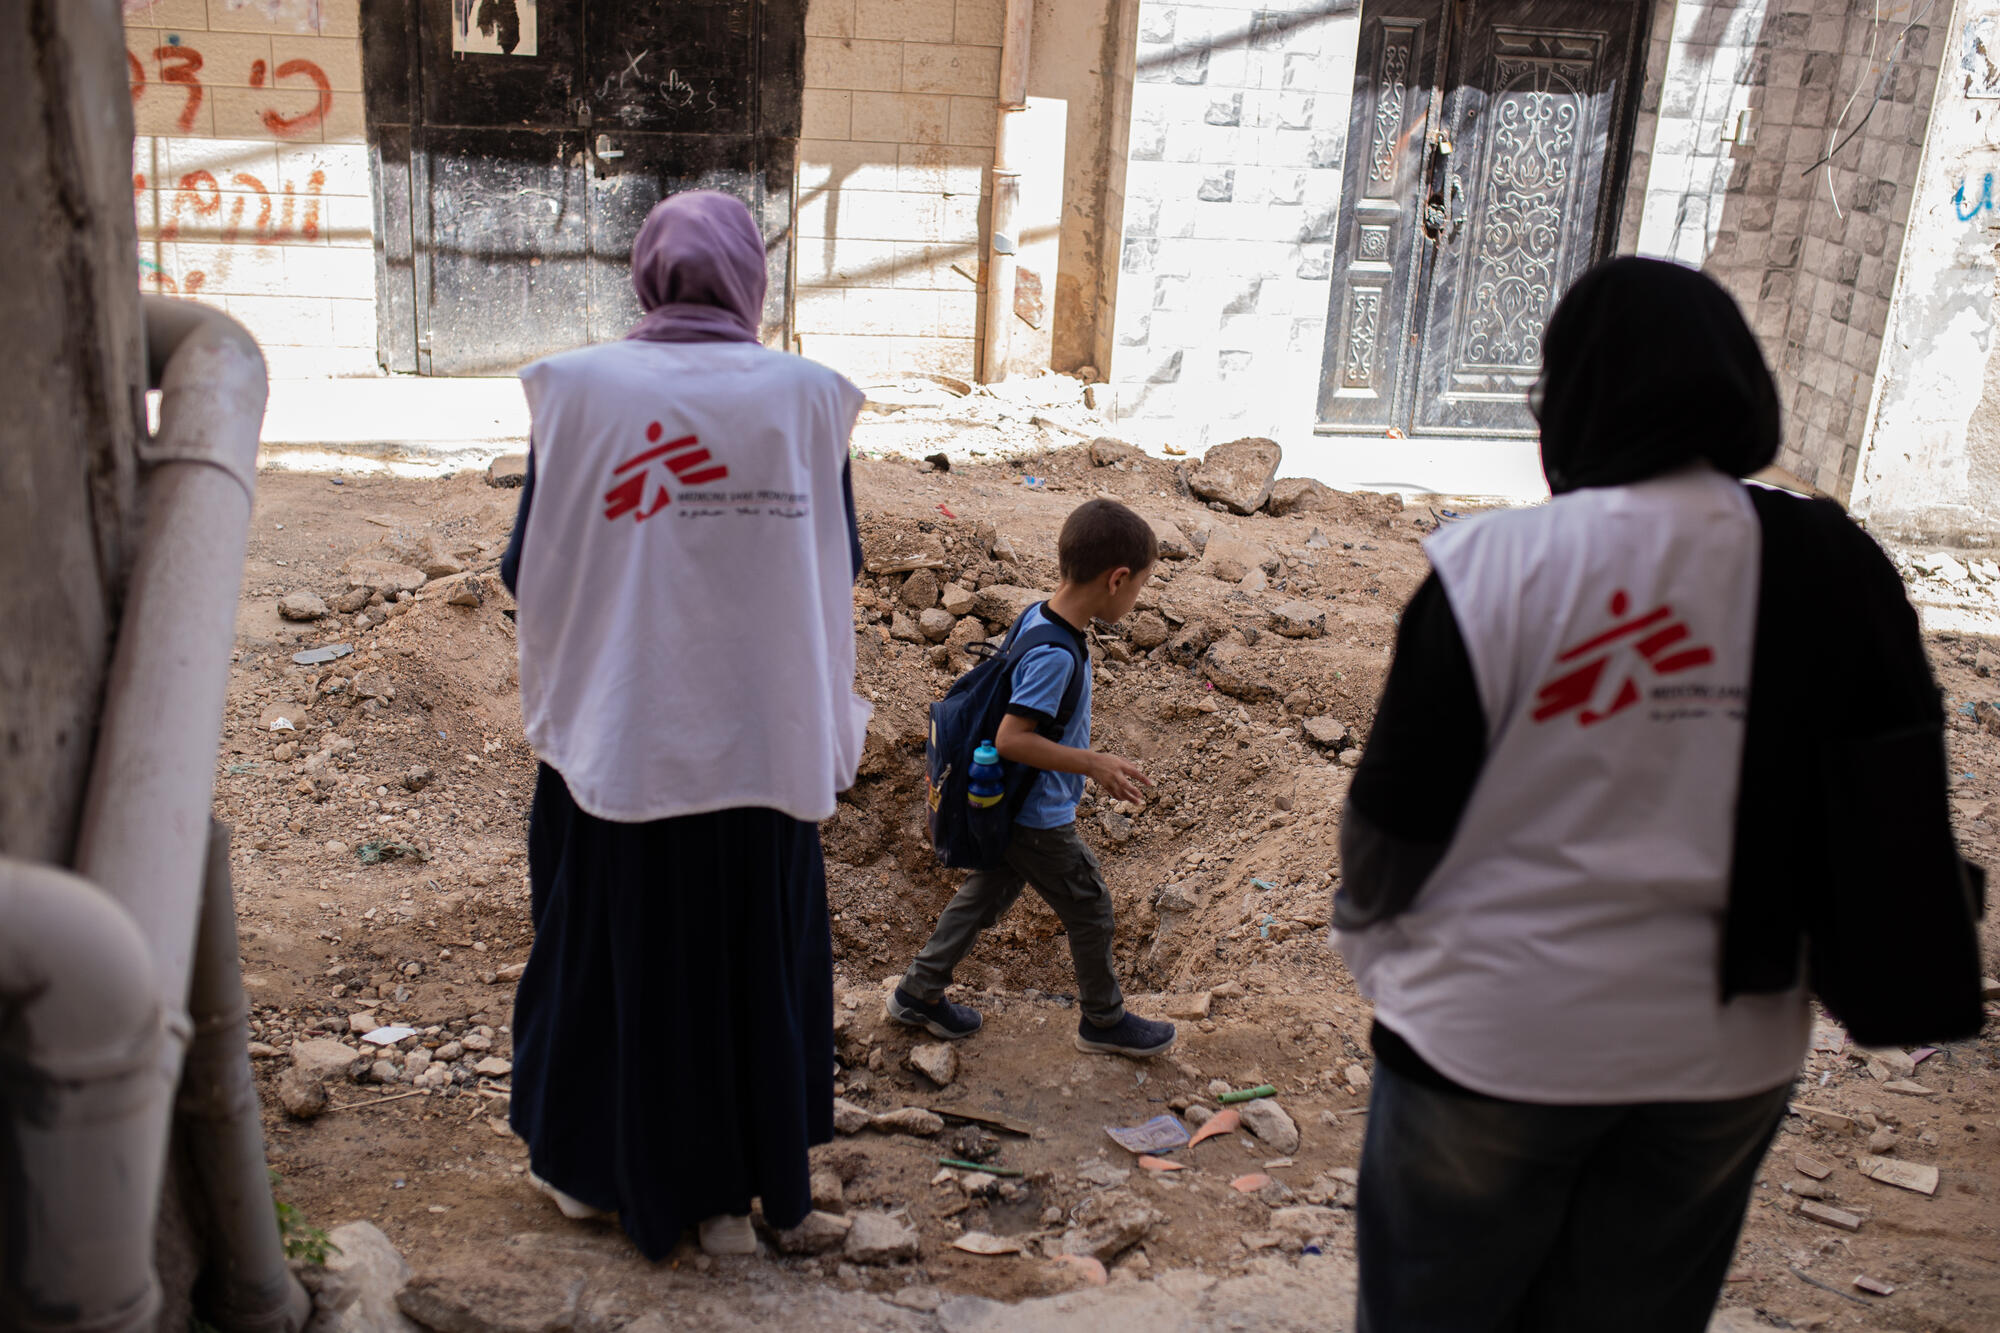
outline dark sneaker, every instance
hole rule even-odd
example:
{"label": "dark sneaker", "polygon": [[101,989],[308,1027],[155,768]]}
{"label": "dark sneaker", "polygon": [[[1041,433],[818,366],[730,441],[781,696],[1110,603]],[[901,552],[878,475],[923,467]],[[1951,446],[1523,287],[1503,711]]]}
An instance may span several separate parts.
{"label": "dark sneaker", "polygon": [[920,1002],[898,986],[885,1004],[887,1016],[898,1023],[927,1030],[931,1035],[944,1040],[958,1040],[976,1033],[982,1026],[981,1014],[972,1008],[943,1001],[932,1003]]}
{"label": "dark sneaker", "polygon": [[1128,1013],[1111,1027],[1098,1027],[1086,1018],[1080,1018],[1075,1046],[1083,1052],[1116,1054],[1135,1058],[1149,1058],[1168,1052],[1176,1042],[1177,1032],[1175,1024],[1144,1019]]}

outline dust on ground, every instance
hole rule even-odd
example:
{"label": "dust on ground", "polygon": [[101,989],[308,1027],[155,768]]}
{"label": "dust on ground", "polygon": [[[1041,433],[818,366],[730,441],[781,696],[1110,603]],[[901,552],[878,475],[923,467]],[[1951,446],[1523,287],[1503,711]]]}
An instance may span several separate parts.
{"label": "dust on ground", "polygon": [[[832,1255],[711,1262],[689,1247],[648,1266],[603,1224],[566,1222],[525,1180],[525,1148],[505,1130],[510,983],[529,949],[524,833],[534,762],[521,734],[510,602],[494,573],[518,496],[469,473],[440,479],[266,473],[260,480],[217,783],[216,814],[236,828],[233,863],[268,1142],[284,1196],[318,1225],[374,1220],[421,1274],[489,1271],[535,1249],[589,1274],[591,1312],[611,1328],[674,1293],[688,1311],[802,1281],[895,1295],[919,1312],[954,1293],[1013,1300],[1069,1290],[1085,1279],[1042,1252],[1121,1209],[1157,1215],[1109,1265],[1112,1284],[1288,1274],[1352,1256],[1351,1181],[1365,1127],[1369,1008],[1326,943],[1339,809],[1387,664],[1398,612],[1425,572],[1419,539],[1450,512],[1380,496],[1314,493],[1289,516],[1219,514],[1190,495],[1175,461],[1076,447],[938,471],[906,461],[857,461],[855,484],[870,568],[855,592],[860,690],[876,704],[860,780],[824,828],[835,935],[842,1096],[873,1114],[913,1105],[1001,1116],[1031,1133],[843,1134],[813,1157],[837,1177],[846,1213],[902,1209],[921,1239],[916,1259],[865,1267]],[[934,868],[922,831],[923,711],[966,663],[965,645],[1053,586],[1055,533],[1072,506],[1098,494],[1124,499],[1159,525],[1171,555],[1126,624],[1093,627],[1095,746],[1135,757],[1158,782],[1142,808],[1088,798],[1079,818],[1118,902],[1118,963],[1136,1012],[1186,1015],[1174,1058],[1139,1064],[1074,1051],[1072,976],[1059,922],[1030,894],[959,971],[959,996],[987,1016],[941,1089],[904,1063],[919,1037],[882,1019],[883,988],[926,937],[958,878]],[[1757,1190],[1724,1301],[1783,1327],[1981,1330],[2000,1313],[2000,1046],[1990,1036],[1925,1054],[1913,1071],[1864,1058],[1827,1029],[1798,1093]],[[1954,809],[1970,855],[1992,864],[2000,742],[1959,706],[2000,697],[1983,641],[1935,634],[1928,641],[1952,710]],[[1215,1104],[1211,1082],[1274,1085],[1301,1138],[1288,1154],[1241,1132],[1197,1145],[1181,1173],[1143,1171],[1103,1130]],[[276,1086],[295,1040],[347,1041],[380,1023],[418,1031],[332,1090],[335,1109],[303,1121],[283,1111]],[[352,559],[382,559],[432,574],[420,591],[300,626],[278,617],[277,600],[299,590],[340,605]],[[1934,1197],[1863,1178],[1854,1163],[1873,1146],[1940,1171]],[[990,1150],[1022,1176],[971,1184],[941,1177],[937,1157]],[[657,1110],[661,1134],[704,1133],[699,1087]],[[1025,1255],[981,1258],[949,1247],[972,1230],[1021,1240]],[[1852,1233],[1795,1213],[1805,1194],[1864,1218]],[[337,642],[353,655],[303,668],[291,654]],[[1850,1285],[1860,1273],[1896,1287],[1879,1298]],[[1802,1152],[1831,1168],[1819,1181],[1795,1168]],[[1888,1091],[1900,1074],[1931,1095]]]}

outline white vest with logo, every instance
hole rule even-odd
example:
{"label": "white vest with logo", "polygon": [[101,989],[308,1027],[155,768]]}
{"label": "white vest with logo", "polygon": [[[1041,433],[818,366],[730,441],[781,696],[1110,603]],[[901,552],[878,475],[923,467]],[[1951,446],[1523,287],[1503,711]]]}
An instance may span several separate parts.
{"label": "white vest with logo", "polygon": [[1486,761],[1452,845],[1408,912],[1373,928],[1337,937],[1349,965],[1383,1022],[1447,1078],[1487,1095],[1551,1105],[1725,1099],[1772,1089],[1795,1075],[1810,1017],[1802,992],[1720,999],[1721,928],[1728,892],[1759,581],[1761,528],[1742,485],[1703,465],[1637,485],[1576,491],[1535,509],[1493,513],[1440,531],[1427,545],[1468,650],[1488,728]]}
{"label": "white vest with logo", "polygon": [[841,478],[862,393],[827,367],[750,343],[665,343],[628,340],[549,357],[520,373],[531,412],[536,475],[520,568],[517,613],[522,704],[528,742],[563,776],[581,808],[603,819],[634,822],[740,807],[769,807],[808,822],[825,819],[855,775],[871,706],[855,696],[851,557]]}

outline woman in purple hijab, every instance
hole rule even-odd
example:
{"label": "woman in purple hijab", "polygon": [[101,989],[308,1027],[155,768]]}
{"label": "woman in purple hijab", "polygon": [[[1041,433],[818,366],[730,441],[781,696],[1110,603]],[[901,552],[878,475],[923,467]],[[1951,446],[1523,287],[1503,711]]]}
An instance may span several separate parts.
{"label": "woman in purple hijab", "polygon": [[727,194],[696,190],[669,197],[648,215],[633,249],[632,283],[645,315],[624,340],[553,356],[522,370],[532,421],[528,478],[501,574],[516,597],[523,722],[541,761],[527,834],[534,944],[515,998],[512,1126],[530,1148],[532,1180],[571,1219],[612,1215],[648,1258],[664,1257],[691,1227],[708,1254],[754,1254],[753,1204],[774,1234],[801,1224],[811,1207],[809,1148],[832,1138],[832,951],[818,826],[855,774],[867,711],[853,696],[852,584],[861,563],[846,451],[862,395],[837,373],[758,343],[766,284],[764,245],[749,210]]}

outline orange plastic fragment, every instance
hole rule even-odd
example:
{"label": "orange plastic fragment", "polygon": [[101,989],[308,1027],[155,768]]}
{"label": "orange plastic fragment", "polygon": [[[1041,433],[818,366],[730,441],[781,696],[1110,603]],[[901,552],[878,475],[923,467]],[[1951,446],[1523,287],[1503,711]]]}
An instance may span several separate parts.
{"label": "orange plastic fragment", "polygon": [[1178,1171],[1186,1169],[1187,1164],[1151,1155],[1142,1155],[1137,1158],[1137,1163],[1141,1168],[1158,1172]]}
{"label": "orange plastic fragment", "polygon": [[1241,1127],[1241,1116],[1234,1108],[1227,1108],[1218,1112],[1206,1122],[1194,1133],[1189,1142],[1190,1147],[1210,1137],[1233,1132]]}
{"label": "orange plastic fragment", "polygon": [[1106,1271],[1102,1263],[1095,1258],[1087,1255],[1063,1255],[1056,1258],[1056,1263],[1074,1267],[1085,1281],[1091,1285],[1104,1286],[1108,1280]]}
{"label": "orange plastic fragment", "polygon": [[1268,1174],[1254,1173],[1231,1180],[1231,1188],[1242,1193],[1254,1193],[1273,1182]]}

